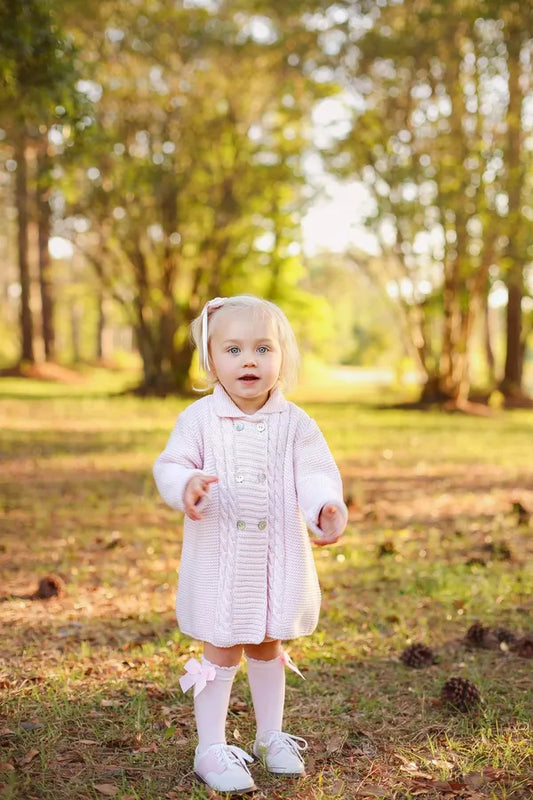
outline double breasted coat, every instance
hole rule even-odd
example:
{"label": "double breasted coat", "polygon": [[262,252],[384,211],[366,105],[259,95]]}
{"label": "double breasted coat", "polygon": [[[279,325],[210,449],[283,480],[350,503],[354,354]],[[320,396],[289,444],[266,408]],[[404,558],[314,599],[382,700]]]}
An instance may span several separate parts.
{"label": "double breasted coat", "polygon": [[216,475],[219,481],[210,485],[209,499],[202,521],[185,518],[176,607],[178,623],[183,633],[220,647],[261,642],[266,638],[289,639],[314,632],[320,611],[320,591],[307,526],[319,537],[318,518],[323,505],[334,504],[342,511],[344,525],[347,517],[339,471],[322,434],[314,420],[276,389],[262,409],[248,416],[237,407],[219,383],[211,394],[198,400],[180,414],[166,446],[154,464],[154,476],[161,496],[172,507],[183,511],[183,496],[187,482],[196,474]]}

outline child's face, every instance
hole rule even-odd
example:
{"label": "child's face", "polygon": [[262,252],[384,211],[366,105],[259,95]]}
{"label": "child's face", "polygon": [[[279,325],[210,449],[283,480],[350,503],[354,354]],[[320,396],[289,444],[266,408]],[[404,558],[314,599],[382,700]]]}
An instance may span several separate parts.
{"label": "child's face", "polygon": [[250,414],[260,409],[266,402],[271,391],[278,381],[282,360],[282,355],[276,327],[274,322],[270,317],[255,310],[247,308],[226,310],[222,308],[213,316],[209,346],[211,367],[217,378],[239,409],[245,413]]}

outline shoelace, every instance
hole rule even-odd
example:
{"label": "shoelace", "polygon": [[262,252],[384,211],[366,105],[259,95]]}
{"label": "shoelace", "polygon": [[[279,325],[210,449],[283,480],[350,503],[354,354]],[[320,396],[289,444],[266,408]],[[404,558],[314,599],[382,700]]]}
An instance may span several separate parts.
{"label": "shoelace", "polygon": [[229,767],[236,763],[250,775],[250,772],[246,762],[253,763],[253,758],[242,749],[236,746],[224,744],[220,744],[217,748],[216,753],[217,757],[223,762],[224,766]]}
{"label": "shoelace", "polygon": [[284,732],[274,731],[266,738],[265,745],[268,747],[274,743],[278,744],[281,748],[287,748],[300,760],[302,760],[300,753],[304,751],[308,748],[308,744],[306,740],[301,737],[291,735]]}

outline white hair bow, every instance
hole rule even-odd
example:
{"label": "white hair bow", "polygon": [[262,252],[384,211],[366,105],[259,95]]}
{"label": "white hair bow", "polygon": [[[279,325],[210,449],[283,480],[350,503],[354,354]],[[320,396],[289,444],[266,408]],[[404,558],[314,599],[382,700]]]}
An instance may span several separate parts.
{"label": "white hair bow", "polygon": [[202,347],[201,358],[202,362],[201,367],[207,372],[209,368],[208,337],[208,322],[209,312],[217,309],[223,306],[225,301],[228,298],[216,297],[206,303],[201,313],[201,331]]}

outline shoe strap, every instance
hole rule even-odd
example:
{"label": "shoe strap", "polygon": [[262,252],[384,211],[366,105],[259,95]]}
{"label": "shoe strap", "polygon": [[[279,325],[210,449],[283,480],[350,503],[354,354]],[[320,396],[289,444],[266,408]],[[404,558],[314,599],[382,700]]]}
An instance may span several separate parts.
{"label": "shoe strap", "polygon": [[219,744],[217,753],[226,763],[237,762],[249,775],[250,773],[247,764],[253,762],[253,758],[245,751],[237,746],[225,744]]}
{"label": "shoe strap", "polygon": [[288,747],[293,750],[294,753],[298,755],[298,751],[305,751],[308,747],[308,743],[304,738],[288,734],[288,733],[280,731],[273,731],[265,737],[265,741],[268,747],[272,742],[277,741],[281,744]]}

